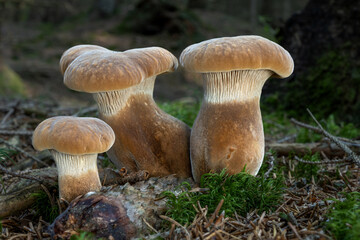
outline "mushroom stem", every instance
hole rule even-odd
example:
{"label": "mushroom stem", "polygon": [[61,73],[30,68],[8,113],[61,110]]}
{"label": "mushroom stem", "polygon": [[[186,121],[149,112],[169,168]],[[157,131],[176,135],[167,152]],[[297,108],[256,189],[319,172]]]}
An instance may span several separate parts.
{"label": "mushroom stem", "polygon": [[199,113],[192,130],[190,142],[191,142],[190,153],[192,164],[192,170],[195,181],[199,182],[202,174],[209,172],[210,170],[219,171],[226,168],[229,174],[236,174],[246,168],[246,171],[253,175],[257,174],[264,156],[264,134],[259,101],[263,85],[272,73],[267,70],[238,70],[236,71],[209,73],[203,73],[204,85],[204,100]]}
{"label": "mushroom stem", "polygon": [[94,94],[99,107],[100,117],[111,126],[116,134],[116,139],[114,145],[107,153],[110,158],[117,168],[125,167],[131,172],[145,169],[149,172],[151,176],[164,176],[175,173],[180,177],[187,177],[191,176],[191,170],[189,158],[189,150],[190,128],[185,124],[179,120],[169,115],[158,107],[153,98],[153,89],[156,76],[142,80],[141,84],[122,90],[116,91],[117,93],[112,95],[112,99],[107,97],[108,93],[104,92]]}
{"label": "mushroom stem", "polygon": [[60,197],[68,201],[72,200],[78,196],[86,193],[92,191],[100,191],[101,185],[98,173],[97,162],[97,154],[73,155],[63,153],[52,150],[51,152],[53,156],[57,166],[59,179],[59,193]]}
{"label": "mushroom stem", "polygon": [[94,93],[93,96],[96,102],[97,102],[98,108],[100,112],[103,116],[110,116],[114,115],[120,111],[126,106],[129,99],[131,95],[138,94],[143,94],[148,95],[151,97],[153,96],[153,92],[155,80],[156,76],[155,76],[145,79],[138,85],[133,86],[125,89],[113,91],[102,92]]}
{"label": "mushroom stem", "polygon": [[204,101],[211,103],[222,103],[235,101],[236,102],[243,102],[247,100],[250,100],[256,97],[260,97],[262,88],[267,79],[274,73],[268,70],[234,70],[236,71],[220,72],[211,72],[202,74],[205,93],[204,94]]}

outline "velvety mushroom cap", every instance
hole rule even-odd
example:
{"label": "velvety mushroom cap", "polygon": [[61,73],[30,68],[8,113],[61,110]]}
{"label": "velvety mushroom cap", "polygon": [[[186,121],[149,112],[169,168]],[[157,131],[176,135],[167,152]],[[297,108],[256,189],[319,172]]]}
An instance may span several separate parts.
{"label": "velvety mushroom cap", "polygon": [[119,90],[139,84],[143,80],[150,77],[158,75],[165,72],[173,71],[178,67],[178,62],[175,56],[165,49],[158,47],[151,47],[147,48],[134,49],[122,52],[95,50],[82,54],[72,61],[66,70],[64,76],[64,83],[69,88],[78,91],[93,93]]}
{"label": "velvety mushroom cap", "polygon": [[182,52],[180,58],[180,63],[187,71],[204,73],[209,72],[221,72],[237,70],[255,70],[259,69],[270,70],[274,73],[273,77],[278,77],[283,78],[288,77],[292,73],[294,66],[293,60],[288,52],[278,44],[262,37],[261,36],[248,36],[226,37],[212,39],[191,45]]}
{"label": "velvety mushroom cap", "polygon": [[112,146],[115,140],[115,135],[111,127],[103,121],[97,118],[83,117],[60,116],[47,119],[40,123],[34,131],[32,142],[35,149],[40,151],[48,149],[52,149],[59,152],[73,155],[94,154],[105,152]]}
{"label": "velvety mushroom cap", "polygon": [[94,45],[78,45],[73,47],[72,47],[65,51],[62,56],[60,60],[60,69],[62,74],[64,74],[67,68],[74,59],[75,59],[82,54],[89,51],[94,50],[99,50],[108,51],[107,49],[100,46]]}

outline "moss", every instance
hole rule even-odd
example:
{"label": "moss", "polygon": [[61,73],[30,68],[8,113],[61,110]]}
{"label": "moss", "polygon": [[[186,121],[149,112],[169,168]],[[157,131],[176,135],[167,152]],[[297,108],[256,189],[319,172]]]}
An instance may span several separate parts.
{"label": "moss", "polygon": [[179,101],[174,101],[172,102],[168,102],[160,103],[159,106],[162,110],[184,122],[191,127],[193,124],[199,111],[200,107],[200,103],[187,103]]}
{"label": "moss", "polygon": [[75,235],[75,234],[70,237],[70,240],[94,240],[96,239],[94,235],[92,233],[86,232],[80,232],[80,233]]}
{"label": "moss", "polygon": [[[53,222],[55,219],[59,214],[59,210],[58,206],[54,200],[53,206],[50,200],[48,195],[43,191],[40,192],[31,194],[36,198],[36,200],[32,207],[35,211],[37,216],[41,216],[45,221],[49,222]],[[57,190],[55,186],[54,188],[50,189],[47,189],[51,192],[53,192],[57,193]],[[52,196],[52,197],[55,201],[55,197]]]}
{"label": "moss", "polygon": [[[338,122],[335,121],[335,117],[332,113],[327,119],[324,119],[320,121],[320,122],[326,131],[327,131],[335,136],[347,138],[352,139],[354,139],[360,136],[360,129],[355,127],[354,124],[350,123]],[[297,133],[297,134],[296,142],[304,143],[311,142],[315,142],[319,141],[324,137],[320,134],[314,133],[314,132],[305,128],[300,128]]]}
{"label": "moss", "polygon": [[0,95],[7,96],[22,96],[22,97],[26,96],[26,88],[19,75],[10,68],[7,66],[3,66],[0,71]]}
{"label": "moss", "polygon": [[246,213],[256,209],[260,212],[265,211],[269,211],[275,208],[280,203],[285,185],[283,175],[279,173],[276,179],[270,178],[265,179],[262,172],[259,177],[255,177],[244,172],[239,173],[235,175],[228,175],[224,169],[221,173],[212,173],[204,174],[201,179],[200,187],[209,189],[206,193],[190,192],[190,184],[184,182],[179,188],[180,192],[177,196],[172,192],[162,192],[167,199],[168,210],[166,214],[183,225],[184,224],[192,221],[196,215],[196,211],[193,206],[197,206],[198,200],[202,207],[207,206],[211,215],[223,198],[224,202],[220,211],[225,211],[225,216],[233,216],[235,212],[242,215],[246,215]]}
{"label": "moss", "polygon": [[[302,143],[316,142],[320,141],[323,137],[323,135],[314,132],[308,129],[296,126],[290,122],[290,118],[287,112],[282,110],[276,111],[275,112],[265,108],[263,112],[263,120],[264,130],[265,134],[273,137],[276,136],[290,136],[296,134],[295,142]],[[319,119],[321,124],[327,131],[335,136],[347,138],[352,139],[357,139],[360,135],[360,129],[356,127],[353,123],[347,123],[340,121],[340,117],[336,121],[335,115],[331,113],[327,118]],[[314,121],[308,115],[308,119],[302,121],[309,124],[315,126]]]}
{"label": "moss", "polygon": [[324,223],[326,230],[330,232],[333,237],[338,240],[360,239],[360,192],[353,192],[345,194],[345,201],[336,200],[332,207],[327,215],[328,220]]}
{"label": "moss", "polygon": [[360,111],[360,96],[358,87],[360,84],[360,76],[358,68],[350,59],[350,58],[340,50],[331,50],[319,57],[314,67],[301,74],[296,75],[294,80],[287,82],[283,97],[276,108],[285,110],[292,116],[300,117],[304,116],[305,109],[308,108],[320,118],[325,118],[333,113],[336,118],[342,117],[343,120],[360,124],[360,119],[359,115],[355,113]]}

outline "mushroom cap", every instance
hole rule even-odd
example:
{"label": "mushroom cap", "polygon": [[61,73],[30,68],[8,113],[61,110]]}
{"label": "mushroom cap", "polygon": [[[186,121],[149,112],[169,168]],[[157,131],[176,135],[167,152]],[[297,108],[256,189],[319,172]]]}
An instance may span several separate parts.
{"label": "mushroom cap", "polygon": [[36,128],[33,134],[32,143],[35,149],[40,151],[48,149],[52,149],[62,153],[77,155],[101,153],[110,149],[115,140],[115,136],[114,132],[110,126],[100,119],[88,117],[57,116],[47,119],[40,123]]}
{"label": "mushroom cap", "polygon": [[94,45],[89,45],[83,44],[85,45],[78,45],[70,48],[64,52],[60,60],[60,70],[62,74],[64,74],[67,68],[74,59],[75,59],[82,54],[89,51],[94,50],[107,50],[107,49],[100,46]]}
{"label": "mushroom cap", "polygon": [[204,73],[207,72],[220,72],[238,70],[249,70],[266,69],[274,72],[274,77],[284,78],[290,76],[293,71],[294,65],[293,59],[285,49],[276,43],[259,36],[251,35],[247,36],[225,37],[212,39],[188,46],[181,54],[180,59],[180,63],[187,71]]}
{"label": "mushroom cap", "polygon": [[64,82],[66,86],[73,90],[92,93],[119,90],[139,84],[142,80],[166,72],[173,71],[178,67],[178,62],[175,56],[165,49],[157,47],[144,48],[134,49],[123,52],[96,50],[90,51],[80,55],[67,68],[64,75]]}

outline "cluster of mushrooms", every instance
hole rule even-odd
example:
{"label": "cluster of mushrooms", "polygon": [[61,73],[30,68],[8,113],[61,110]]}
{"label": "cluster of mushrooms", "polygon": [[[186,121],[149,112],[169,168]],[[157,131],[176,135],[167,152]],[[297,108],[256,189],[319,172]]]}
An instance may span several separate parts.
{"label": "cluster of mushrooms", "polygon": [[212,39],[189,46],[181,53],[180,64],[186,71],[200,73],[203,79],[204,97],[202,105],[192,129],[181,121],[167,114],[159,108],[153,99],[154,82],[157,75],[176,70],[178,66],[178,59],[166,49],[155,47],[133,49],[122,52],[112,51],[102,47],[93,45],[79,45],[66,50],[59,61],[65,84],[71,90],[92,93],[98,107],[100,119],[81,117],[54,117],[44,121],[35,129],[33,137],[33,147],[38,150],[50,149],[58,169],[60,198],[70,201],[76,197],[91,191],[97,191],[101,189],[97,168],[97,154],[105,151],[117,168],[125,167],[129,171],[147,170],[151,176],[163,176],[174,174],[182,178],[192,176],[197,183],[203,174],[212,171],[220,171],[226,167],[228,174],[236,174],[244,169],[252,175],[256,175],[262,163],[264,155],[264,135],[259,103],[262,87],[269,77],[286,78],[292,73],[294,64],[290,54],[278,44],[259,36],[239,36]]}

